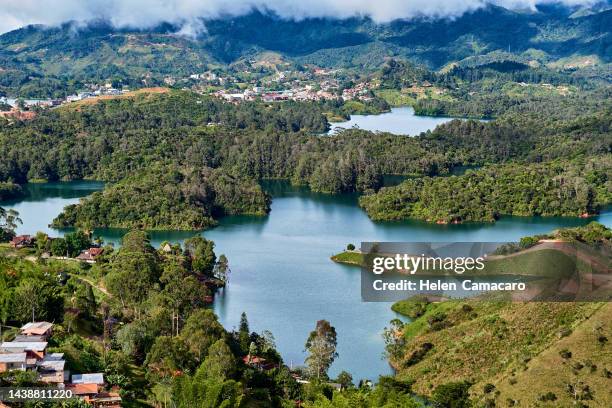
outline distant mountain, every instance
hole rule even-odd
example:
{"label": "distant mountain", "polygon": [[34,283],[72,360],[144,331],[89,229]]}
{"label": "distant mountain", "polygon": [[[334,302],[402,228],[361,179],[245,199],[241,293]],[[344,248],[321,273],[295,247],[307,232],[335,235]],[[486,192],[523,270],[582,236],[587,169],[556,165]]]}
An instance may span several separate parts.
{"label": "distant mountain", "polygon": [[596,8],[580,9],[551,6],[540,7],[537,11],[514,11],[494,6],[489,6],[454,19],[432,20],[398,20],[385,24],[377,24],[368,18],[285,20],[271,14],[256,12],[240,17],[204,21],[206,31],[195,39],[177,35],[178,28],[167,24],[148,30],[117,29],[103,22],[92,23],[85,27],[70,22],[59,27],[30,26],[0,35],[0,89],[27,88],[28,83],[52,87],[59,81],[69,84],[71,80],[99,80],[117,78],[139,81],[145,76],[180,75],[203,71],[211,67],[225,66],[271,51],[290,61],[327,67],[378,68],[388,56],[410,59],[436,70],[450,63],[502,51],[526,59],[546,63],[560,59],[590,56],[594,62],[609,63],[612,57],[612,11],[609,0]]}

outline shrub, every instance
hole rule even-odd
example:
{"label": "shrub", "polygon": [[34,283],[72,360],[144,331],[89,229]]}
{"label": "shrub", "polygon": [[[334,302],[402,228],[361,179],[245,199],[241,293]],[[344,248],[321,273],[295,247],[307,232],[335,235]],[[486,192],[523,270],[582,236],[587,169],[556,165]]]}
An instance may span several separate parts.
{"label": "shrub", "polygon": [[520,243],[519,244],[521,248],[526,249],[532,247],[538,243],[539,239],[536,237],[524,237],[520,239]]}
{"label": "shrub", "polygon": [[466,381],[461,382],[453,382],[437,386],[432,395],[432,399],[437,407],[464,408],[470,407],[471,404],[469,398],[469,389],[472,384]]}
{"label": "shrub", "polygon": [[404,362],[404,366],[407,367],[414,365],[420,362],[425,356],[434,346],[432,343],[423,343],[420,348],[413,352],[408,359]]}
{"label": "shrub", "polygon": [[538,399],[540,401],[545,402],[549,401],[553,401],[557,400],[557,396],[552,392],[549,391],[549,392],[539,396]]}
{"label": "shrub", "polygon": [[493,385],[494,384],[488,383],[484,385],[483,389],[484,393],[491,393],[494,389],[495,391],[495,386]]}
{"label": "shrub", "polygon": [[563,358],[565,359],[569,359],[572,357],[572,353],[567,349],[563,349],[559,351],[559,355]]}

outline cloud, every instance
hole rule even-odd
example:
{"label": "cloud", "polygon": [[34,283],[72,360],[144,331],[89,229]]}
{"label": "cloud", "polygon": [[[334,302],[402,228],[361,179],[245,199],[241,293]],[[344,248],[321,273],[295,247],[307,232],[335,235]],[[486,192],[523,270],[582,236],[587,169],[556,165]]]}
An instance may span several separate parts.
{"label": "cloud", "polygon": [[254,9],[275,11],[281,17],[298,20],[310,17],[326,17],[345,18],[355,16],[368,16],[379,22],[386,22],[397,18],[431,17],[435,18],[456,17],[491,3],[510,8],[534,8],[539,4],[561,3],[572,6],[593,4],[598,0],[375,0],[217,0],[0,0],[0,33],[31,24],[57,25],[72,20],[83,22],[102,19],[108,20],[117,27],[130,27],[147,28],[162,22],[166,22],[181,25],[185,34],[192,34],[202,29],[200,18],[213,18],[225,15],[236,16],[245,14]]}

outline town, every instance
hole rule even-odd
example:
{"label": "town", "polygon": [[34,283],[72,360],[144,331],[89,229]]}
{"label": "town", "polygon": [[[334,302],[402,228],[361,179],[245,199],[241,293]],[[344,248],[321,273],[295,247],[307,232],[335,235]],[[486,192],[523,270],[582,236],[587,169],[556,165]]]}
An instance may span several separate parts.
{"label": "town", "polygon": [[[103,373],[71,373],[66,367],[66,361],[63,353],[49,351],[49,342],[53,329],[53,323],[42,321],[37,322],[33,321],[22,326],[12,341],[5,341],[0,344],[0,373],[18,372],[34,374],[36,382],[71,392],[66,394],[83,400],[88,404],[94,407],[116,408],[121,406],[121,398],[118,387],[108,387],[105,381]],[[0,407],[7,406],[0,403]]]}
{"label": "town", "polygon": [[103,99],[132,94],[130,90],[142,87],[163,86],[175,89],[190,90],[203,95],[210,95],[234,103],[245,101],[279,102],[284,101],[322,101],[327,100],[348,101],[355,100],[366,102],[374,99],[374,90],[380,87],[380,83],[375,80],[370,80],[343,69],[325,69],[317,67],[300,67],[296,69],[262,68],[254,64],[242,70],[226,70],[216,69],[187,75],[183,77],[167,76],[158,80],[146,76],[136,88],[123,85],[121,79],[101,84],[84,84],[84,89],[63,98],[25,98],[0,96],[0,117],[12,118],[20,120],[29,120],[35,118],[37,110],[56,107],[76,102],[99,98]]}

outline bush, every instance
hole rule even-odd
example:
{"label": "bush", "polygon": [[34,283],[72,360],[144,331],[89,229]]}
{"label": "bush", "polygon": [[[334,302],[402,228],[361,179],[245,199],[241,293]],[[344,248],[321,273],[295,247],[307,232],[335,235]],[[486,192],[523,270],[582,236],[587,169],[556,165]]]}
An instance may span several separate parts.
{"label": "bush", "polygon": [[347,248],[348,251],[354,251],[355,249],[355,245],[354,245],[351,243],[349,243],[346,248]]}
{"label": "bush", "polygon": [[536,237],[524,237],[520,239],[519,245],[522,249],[526,249],[535,246],[539,241],[540,240]]}
{"label": "bush", "polygon": [[494,384],[488,383],[484,385],[483,389],[484,393],[491,393],[494,389],[495,391],[495,386],[493,385]]}
{"label": "bush", "polygon": [[545,402],[549,401],[553,401],[557,400],[557,396],[553,393],[549,391],[549,392],[539,396],[538,399],[540,401]]}
{"label": "bush", "polygon": [[566,359],[570,359],[572,357],[572,353],[568,349],[564,349],[560,351],[559,350],[559,354],[562,358]]}
{"label": "bush", "polygon": [[413,352],[408,359],[404,362],[404,366],[407,367],[414,365],[420,362],[425,356],[434,346],[432,343],[425,343],[420,346],[420,348]]}
{"label": "bush", "polygon": [[470,407],[471,404],[469,398],[469,390],[472,384],[466,381],[461,382],[453,382],[437,386],[432,395],[432,399],[436,407],[447,408],[465,408]]}

